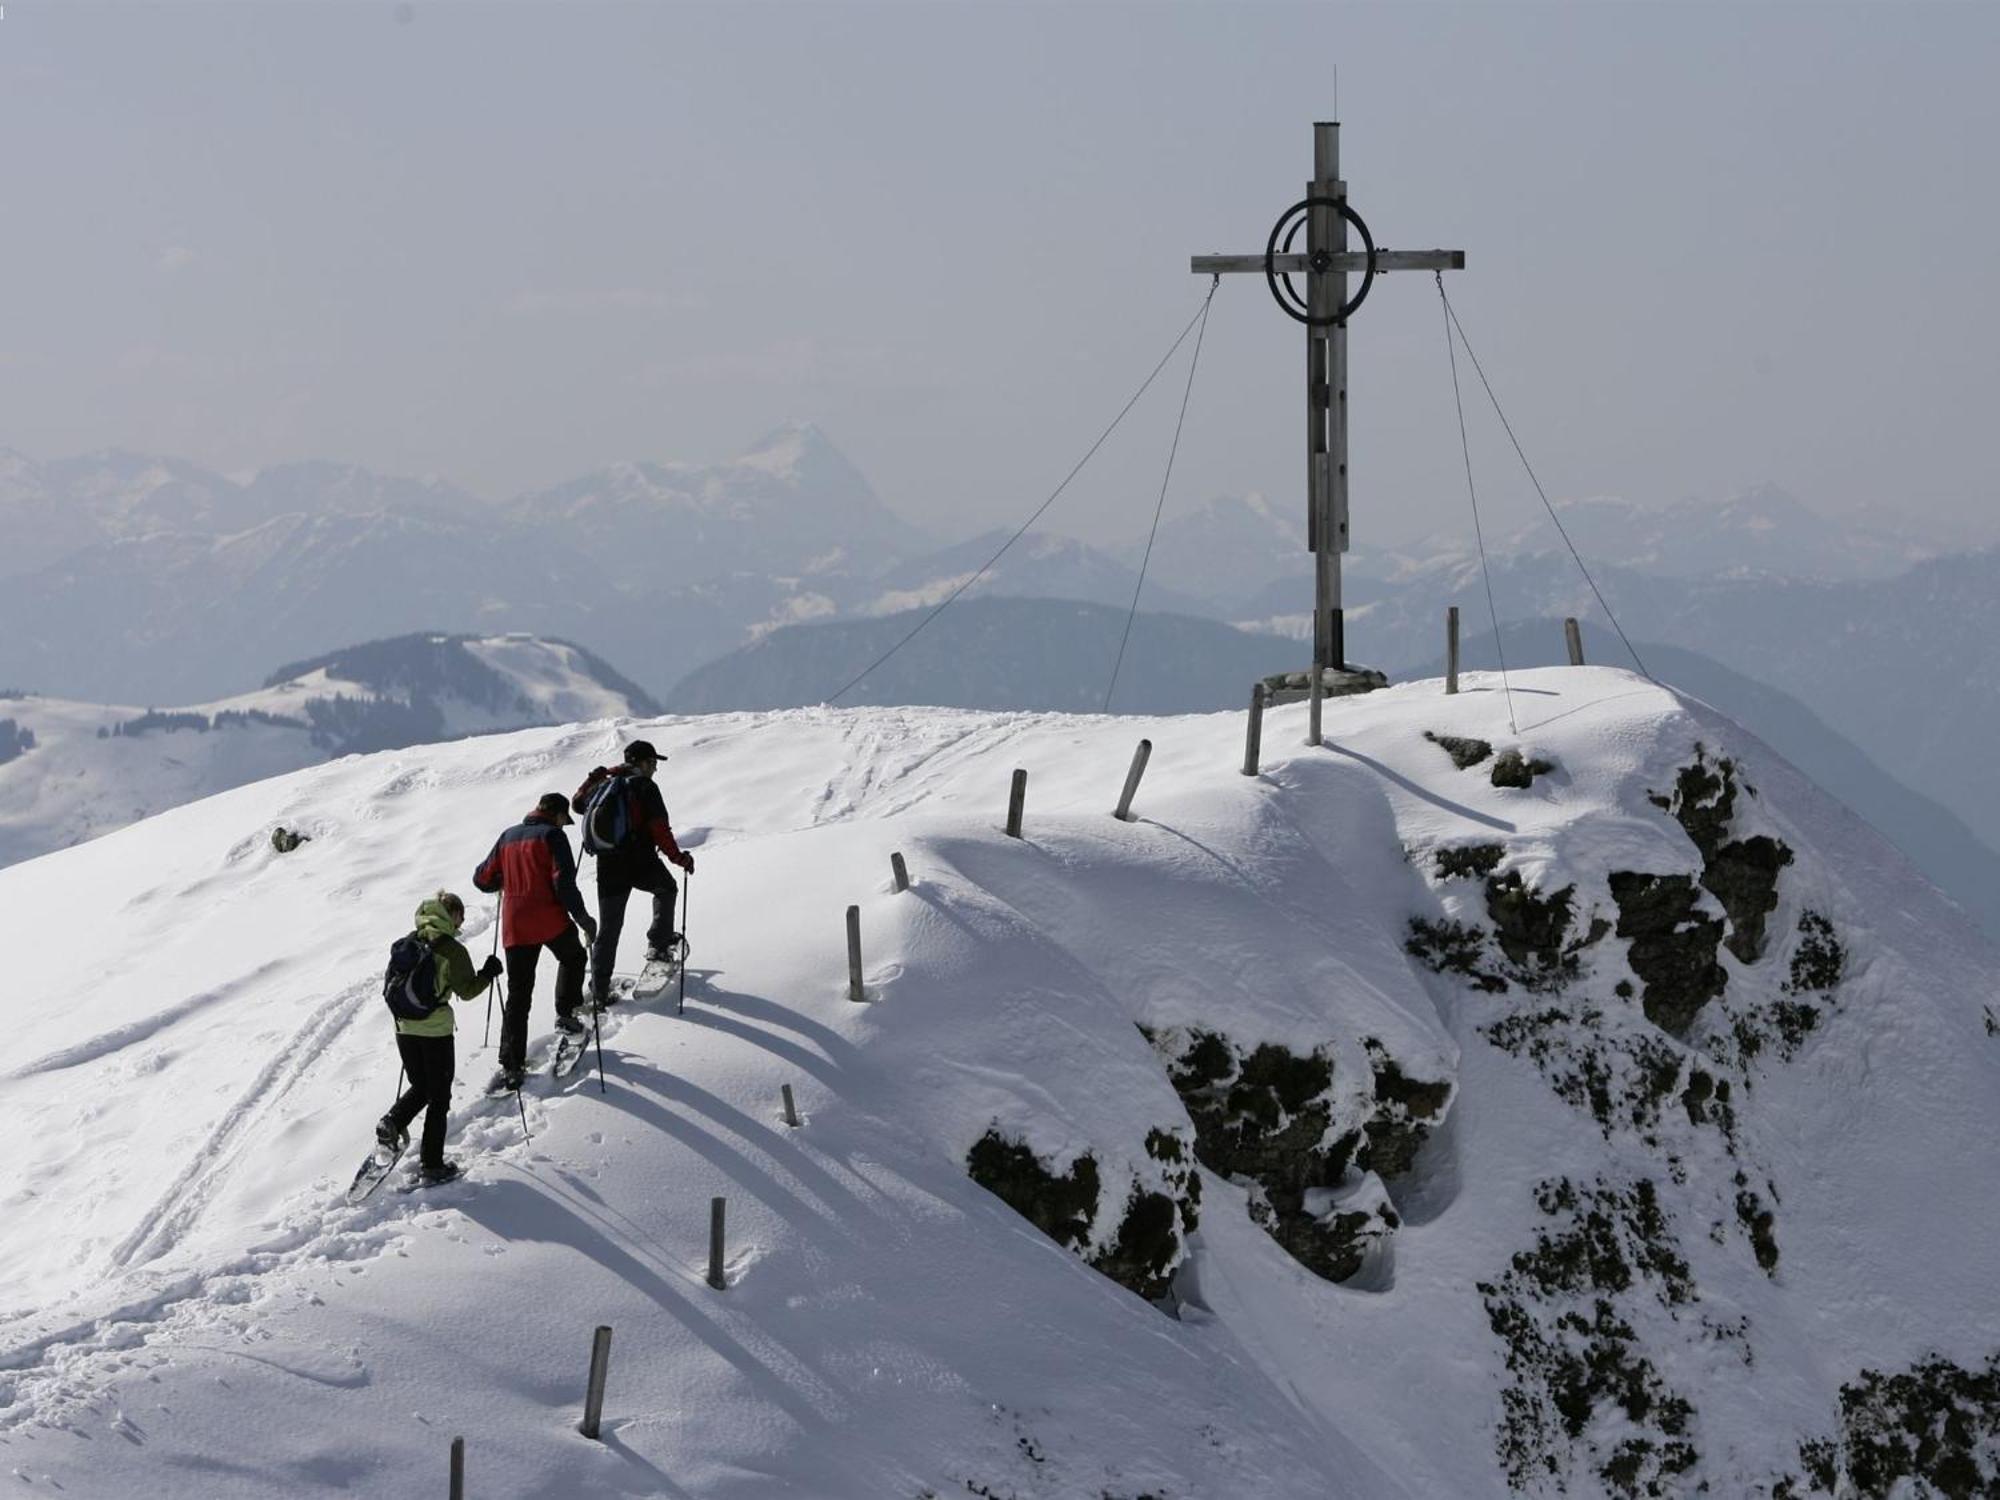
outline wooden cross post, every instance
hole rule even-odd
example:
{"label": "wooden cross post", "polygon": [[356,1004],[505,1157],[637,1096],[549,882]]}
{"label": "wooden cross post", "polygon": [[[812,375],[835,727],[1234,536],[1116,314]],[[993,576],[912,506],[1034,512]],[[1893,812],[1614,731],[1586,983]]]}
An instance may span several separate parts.
{"label": "wooden cross post", "polygon": [[[1264,254],[1193,256],[1190,267],[1196,274],[1263,273],[1283,309],[1307,327],[1308,546],[1315,556],[1314,667],[1320,675],[1346,667],[1339,555],[1349,549],[1347,438],[1347,319],[1366,296],[1375,276],[1388,271],[1464,269],[1464,252],[1446,250],[1393,251],[1375,247],[1365,225],[1347,205],[1347,186],[1340,176],[1338,123],[1314,124],[1314,174],[1305,199],[1280,218]],[[1302,273],[1307,279],[1307,295],[1301,302],[1289,279]],[[1303,222],[1306,232],[1305,253],[1294,253],[1291,244]],[[1361,232],[1364,249],[1349,248],[1349,225]],[[1349,298],[1349,275],[1363,274],[1360,292]]]}

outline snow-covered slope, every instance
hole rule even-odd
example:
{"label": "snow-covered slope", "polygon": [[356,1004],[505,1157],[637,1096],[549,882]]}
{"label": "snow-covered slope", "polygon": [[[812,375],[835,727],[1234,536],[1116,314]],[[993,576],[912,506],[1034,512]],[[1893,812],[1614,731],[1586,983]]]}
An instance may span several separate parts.
{"label": "snow-covered slope", "polygon": [[165,711],[0,693],[0,719],[33,736],[33,746],[7,759],[0,750],[0,866],[77,843],[170,808],[343,754],[529,726],[629,716],[656,710],[650,698],[600,659],[573,644],[524,635],[461,637],[424,634],[359,645],[279,669],[262,689],[209,703]]}
{"label": "snow-covered slope", "polygon": [[[466,1184],[345,1207],[339,1196],[395,1078],[378,967],[420,895],[465,880],[497,829],[616,750],[611,726],[550,729],[351,759],[250,786],[0,873],[13,1013],[27,1021],[0,1089],[13,1137],[0,1188],[0,1454],[26,1494],[159,1497],[431,1493],[463,1433],[472,1494],[883,1497],[1459,1496],[1546,1493],[1888,1494],[1905,1422],[1931,1444],[1910,1472],[1995,1482],[2000,1178],[1989,1143],[2000,1097],[1994,951],[1878,838],[1728,723],[1624,673],[1600,668],[1515,673],[1512,708],[1488,678],[1454,699],[1427,682],[1327,705],[1327,747],[1306,748],[1302,704],[1267,717],[1261,775],[1243,777],[1240,715],[1144,720],[871,708],[658,721],[670,805],[695,856],[687,1001],[610,1014],[603,1073],[529,1084],[524,1116],[462,1088],[452,1135],[472,1166]],[[603,1444],[574,1432],[592,1326],[615,1327]],[[728,1288],[703,1284],[708,1204],[728,1199]],[[1129,824],[1107,816],[1138,734],[1156,747]],[[867,1003],[848,999],[842,912],[859,906]],[[479,1004],[461,1008],[460,1075],[485,1077]],[[999,829],[1013,768],[1030,770],[1024,838]],[[314,839],[280,858],[263,837],[278,822]],[[487,951],[489,908],[473,899],[469,945]],[[1488,776],[1517,747],[1525,788]],[[906,856],[914,888],[891,890],[889,854]],[[789,1083],[805,1123],[778,1118]]]}

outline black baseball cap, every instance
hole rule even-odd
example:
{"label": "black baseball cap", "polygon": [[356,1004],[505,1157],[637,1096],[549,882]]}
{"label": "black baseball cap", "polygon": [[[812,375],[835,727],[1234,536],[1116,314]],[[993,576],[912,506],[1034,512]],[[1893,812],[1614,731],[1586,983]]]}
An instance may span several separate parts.
{"label": "black baseball cap", "polygon": [[569,799],[559,792],[544,793],[539,799],[535,811],[559,826],[568,826],[574,822],[569,807]]}
{"label": "black baseball cap", "polygon": [[628,743],[623,752],[623,760],[630,765],[649,760],[657,763],[664,758],[657,751],[651,742],[641,739]]}

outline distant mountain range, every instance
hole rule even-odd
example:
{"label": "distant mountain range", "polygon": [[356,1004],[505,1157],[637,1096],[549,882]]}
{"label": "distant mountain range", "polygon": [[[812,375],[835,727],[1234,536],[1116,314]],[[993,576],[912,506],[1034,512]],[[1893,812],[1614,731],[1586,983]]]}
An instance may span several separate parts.
{"label": "distant mountain range", "polygon": [[[174,460],[113,451],[43,464],[0,452],[0,682],[85,700],[205,702],[261,677],[274,656],[306,658],[344,640],[415,631],[487,634],[508,629],[584,643],[661,697],[699,668],[790,627],[880,619],[945,598],[994,553],[1002,532],[941,546],[890,510],[822,432],[792,423],[726,464],[623,463],[499,504],[436,481],[390,477],[335,463],[290,463],[238,480]],[[1939,799],[1990,845],[2000,845],[2000,808],[1986,796],[1987,764],[2000,737],[2000,657],[1990,645],[2000,606],[2000,550],[1928,556],[1928,542],[1825,517],[1768,485],[1719,504],[1646,509],[1602,498],[1557,507],[1629,632],[1697,652],[1798,697],[1898,779]],[[1301,641],[1309,631],[1310,571],[1298,504],[1222,496],[1169,513],[1152,547],[1141,610],[1221,621]],[[1400,676],[1438,655],[1444,607],[1460,604],[1468,633],[1486,626],[1485,584],[1472,547],[1457,540],[1350,554],[1344,569],[1351,655]],[[1107,550],[1036,530],[1013,546],[963,599],[1051,598],[1129,609],[1143,543]],[[1545,519],[1492,537],[1489,552],[1502,622],[1580,615],[1601,660],[1606,622]],[[1028,636],[1024,656],[1043,661],[1043,638]]]}
{"label": "distant mountain range", "polygon": [[1144,612],[1135,617],[1114,691],[1111,681],[1128,610],[1069,600],[986,597],[959,601],[897,651],[887,655],[930,611],[913,610],[874,619],[785,627],[692,673],[667,695],[669,712],[695,713],[802,706],[826,701],[879,658],[888,657],[839,700],[842,705],[901,704],[1093,713],[1103,711],[1108,689],[1113,712],[1159,714],[1216,710],[1242,704],[1255,678],[1304,664],[1296,644],[1199,618]]}
{"label": "distant mountain range", "polygon": [[0,691],[0,828],[0,866],[95,837],[166,809],[336,757],[534,726],[616,717],[652,717],[660,711],[654,700],[596,656],[570,643],[517,635],[477,637],[419,634],[367,643],[282,667],[259,690],[197,705],[163,709],[87,703]]}

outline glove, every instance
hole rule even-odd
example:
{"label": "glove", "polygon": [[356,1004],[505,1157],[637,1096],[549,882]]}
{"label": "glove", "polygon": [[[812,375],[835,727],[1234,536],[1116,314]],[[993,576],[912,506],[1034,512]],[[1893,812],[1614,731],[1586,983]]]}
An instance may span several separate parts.
{"label": "glove", "polygon": [[694,873],[695,863],[692,855],[683,851],[680,855],[677,863],[688,875]]}
{"label": "glove", "polygon": [[489,956],[483,963],[479,971],[479,978],[484,981],[491,981],[501,976],[504,970],[504,963],[498,955],[494,954]]}
{"label": "glove", "polygon": [[587,943],[594,944],[598,934],[598,925],[595,919],[586,914],[579,919],[579,924]]}

